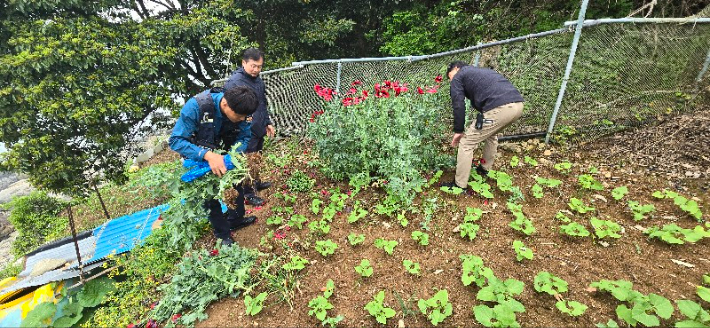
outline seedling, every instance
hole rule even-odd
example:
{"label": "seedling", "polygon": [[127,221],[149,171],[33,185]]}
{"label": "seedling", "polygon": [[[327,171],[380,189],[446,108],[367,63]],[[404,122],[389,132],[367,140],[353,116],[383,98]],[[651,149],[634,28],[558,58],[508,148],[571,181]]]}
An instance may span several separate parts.
{"label": "seedling", "polygon": [[544,195],[543,188],[538,184],[534,184],[531,188],[531,192],[532,196],[538,199],[540,199],[544,197]]}
{"label": "seedling", "polygon": [[477,294],[477,299],[482,301],[503,303],[505,302],[512,306],[513,310],[522,310],[514,312],[524,312],[524,306],[514,298],[515,295],[519,295],[523,290],[524,286],[523,282],[513,279],[507,279],[504,281],[493,276],[488,279],[488,285],[482,288]]}
{"label": "seedling", "polygon": [[450,187],[443,186],[439,188],[441,189],[440,190],[448,194],[457,195],[459,195],[463,193],[464,189],[456,187]]}
{"label": "seedling", "polygon": [[402,227],[406,227],[408,225],[408,221],[405,216],[405,212],[404,211],[399,213],[398,212],[397,219]]}
{"label": "seedling", "polygon": [[699,222],[702,221],[703,214],[699,207],[698,203],[696,201],[687,199],[686,197],[682,196],[675,192],[665,189],[664,188],[663,192],[657,191],[652,194],[653,197],[661,199],[665,198],[669,198],[674,200],[674,204],[693,217]]}
{"label": "seedling", "polygon": [[312,210],[313,214],[318,215],[320,211],[320,205],[324,202],[317,198],[315,198],[312,200],[311,207],[311,212]]}
{"label": "seedling", "polygon": [[354,223],[358,221],[359,219],[363,218],[368,214],[367,210],[364,209],[360,207],[360,201],[356,201],[356,202],[353,209],[349,215],[347,219],[348,223]]}
{"label": "seedling", "polygon": [[588,307],[580,302],[574,301],[561,300],[555,303],[555,307],[563,313],[567,314],[574,317],[579,316],[585,313],[585,312]]}
{"label": "seedling", "polygon": [[411,274],[418,276],[421,274],[420,267],[419,263],[414,262],[410,260],[403,260],[403,265],[407,271]]}
{"label": "seedling", "polygon": [[320,320],[323,326],[327,325],[334,328],[337,323],[343,320],[343,317],[339,315],[335,317],[327,317],[327,310],[333,309],[333,305],[328,301],[329,297],[333,295],[335,284],[330,278],[327,282],[326,287],[323,294],[311,300],[308,305],[311,310],[309,310],[308,314],[315,317]]}
{"label": "seedling", "polygon": [[468,238],[470,242],[471,241],[475,239],[480,228],[480,226],[476,224],[468,222],[466,222],[459,225],[459,232],[461,237],[464,238]]}
{"label": "seedling", "polygon": [[645,233],[649,235],[649,238],[658,238],[667,243],[672,244],[684,244],[685,242],[694,243],[704,238],[710,238],[710,230],[706,231],[702,226],[697,226],[693,229],[687,229],[680,227],[674,224],[663,225],[663,228],[653,227],[649,228]]}
{"label": "seedling", "polygon": [[303,215],[299,214],[296,214],[291,217],[288,222],[288,225],[292,227],[298,228],[300,231],[303,227],[303,223],[307,222],[307,218]]}
{"label": "seedling", "polygon": [[413,240],[418,242],[420,246],[421,245],[424,246],[429,245],[429,235],[426,233],[419,231],[413,231],[411,235],[411,236]]}
{"label": "seedling", "polygon": [[564,280],[545,271],[542,271],[537,274],[534,279],[534,289],[538,292],[543,292],[553,296],[563,293],[568,291],[568,283]]}
{"label": "seedling", "polygon": [[516,230],[521,232],[528,236],[534,233],[536,230],[531,220],[527,219],[524,215],[522,211],[522,205],[515,204],[508,201],[507,206],[515,217],[515,220],[508,225]]}
{"label": "seedling", "polygon": [[583,174],[585,175],[579,175],[578,178],[579,183],[582,188],[586,189],[595,190],[599,191],[604,189],[602,185],[599,181],[595,180],[593,176],[588,174]]}
{"label": "seedling", "polygon": [[385,292],[381,291],[375,295],[374,300],[368,303],[364,308],[370,315],[374,317],[378,323],[385,324],[387,323],[387,319],[394,317],[396,315],[396,311],[394,309],[386,307],[384,304],[384,300]]}
{"label": "seedling", "polygon": [[305,268],[305,265],[309,263],[310,262],[306,259],[299,256],[293,256],[290,258],[290,262],[283,265],[282,268],[289,271],[299,271]]}
{"label": "seedling", "polygon": [[363,277],[370,277],[373,273],[373,269],[368,259],[363,259],[359,265],[355,267],[355,271]]}
{"label": "seedling", "polygon": [[564,234],[575,237],[586,237],[590,235],[590,233],[586,228],[586,227],[578,223],[574,222],[570,222],[569,224],[560,226],[560,231]]}
{"label": "seedling", "polygon": [[267,225],[282,225],[283,223],[283,217],[279,215],[275,215],[270,217],[266,220]]}
{"label": "seedling", "polygon": [[328,222],[325,220],[319,220],[317,221],[313,221],[309,223],[308,228],[313,232],[317,233],[317,234],[322,236],[328,234],[330,230],[330,226]]}
{"label": "seedling", "polygon": [[657,294],[651,294],[645,295],[633,289],[633,283],[623,280],[614,281],[606,280],[591,283],[590,287],[597,288],[602,291],[609,291],[614,297],[623,302],[627,302],[633,307],[629,308],[624,304],[619,305],[616,309],[617,316],[631,326],[635,326],[640,323],[648,327],[654,327],[660,324],[658,317],[665,319],[669,319],[673,313],[674,309],[669,300]]}
{"label": "seedling", "polygon": [[514,240],[516,241],[513,241],[513,247],[515,251],[516,255],[516,260],[520,262],[523,259],[532,260],[533,258],[533,251],[525,246],[524,243],[518,240]]}
{"label": "seedling", "polygon": [[524,158],[524,162],[529,165],[535,167],[539,166],[538,165],[538,161],[535,159],[529,156],[525,156]]}
{"label": "seedling", "polygon": [[260,294],[253,298],[249,295],[245,295],[244,303],[245,305],[245,310],[246,314],[250,316],[254,316],[259,313],[260,313],[263,308],[263,302],[269,294],[265,292],[260,293]]}
{"label": "seedling", "polygon": [[562,184],[562,181],[557,179],[548,179],[540,177],[535,177],[536,181],[539,185],[551,188],[555,188]]}
{"label": "seedling", "polygon": [[562,211],[561,211],[556,214],[555,219],[562,221],[563,223],[567,223],[571,222],[571,219],[565,215]]}
{"label": "seedling", "polygon": [[573,163],[567,162],[563,162],[554,165],[554,169],[563,174],[568,174],[571,172],[572,164]]}
{"label": "seedling", "polygon": [[612,221],[606,220],[602,220],[592,217],[590,220],[593,227],[595,231],[595,235],[599,238],[602,239],[606,237],[616,238],[617,239],[622,237],[618,234],[621,230],[621,226],[617,223]]}
{"label": "seedling", "polygon": [[639,202],[629,200],[627,204],[630,209],[633,213],[634,219],[635,221],[639,221],[645,218],[647,214],[652,212],[655,211],[655,206],[652,204],[641,205]]}
{"label": "seedling", "polygon": [[459,255],[462,262],[462,271],[461,280],[464,286],[468,286],[474,282],[478,287],[483,287],[488,279],[494,278],[493,271],[489,268],[484,266],[484,262],[480,257],[467,254]]}
{"label": "seedling", "polygon": [[703,309],[701,305],[693,301],[687,300],[677,300],[676,303],[680,312],[688,319],[676,323],[676,327],[705,327],[710,326],[710,313],[704,309]]}
{"label": "seedling", "polygon": [[322,256],[326,257],[326,256],[334,254],[335,250],[339,246],[335,243],[331,241],[333,240],[327,239],[329,240],[321,241],[316,241],[316,244],[315,248]]}
{"label": "seedling", "polygon": [[476,208],[467,207],[466,209],[466,213],[463,219],[464,222],[474,222],[480,219],[483,213],[482,209]]}
{"label": "seedling", "polygon": [[520,162],[520,158],[519,160],[518,156],[512,156],[510,162],[510,164],[511,168],[515,168],[515,167],[519,166]]}
{"label": "seedling", "polygon": [[582,200],[575,198],[570,198],[568,205],[572,211],[575,211],[581,214],[584,214],[595,210],[595,208],[590,206],[586,206]]}
{"label": "seedling", "polygon": [[452,314],[452,306],[448,299],[448,291],[444,289],[438,291],[434,296],[429,299],[419,299],[418,303],[418,307],[423,315],[427,316],[430,322],[435,326],[442,322]]}
{"label": "seedling", "polygon": [[475,319],[481,324],[486,327],[520,327],[520,325],[517,321],[516,312],[525,312],[524,306],[522,309],[517,304],[513,304],[509,302],[503,302],[491,307],[484,305],[478,305],[473,308]]}
{"label": "seedling", "polygon": [[496,183],[499,189],[504,192],[508,191],[512,191],[513,186],[512,177],[506,173],[501,171],[489,170],[488,176],[496,180]]}
{"label": "seedling", "polygon": [[297,170],[298,171],[292,172],[291,176],[287,179],[286,184],[290,191],[299,192],[306,192],[310,191],[313,187],[315,183],[315,179],[308,178],[308,175],[301,171]]}
{"label": "seedling", "polygon": [[354,246],[363,243],[365,239],[365,235],[364,234],[360,234],[350,233],[348,236],[348,240],[351,245]]}
{"label": "seedling", "polygon": [[474,180],[469,182],[468,184],[471,189],[472,190],[479,195],[485,198],[490,199],[494,198],[494,196],[490,190],[491,188],[489,184],[485,182],[481,181]]}
{"label": "seedling", "polygon": [[621,187],[614,188],[611,193],[612,197],[616,200],[620,200],[628,193],[628,189],[627,186],[619,186]]}
{"label": "seedling", "polygon": [[383,249],[387,254],[392,255],[393,253],[394,248],[398,245],[398,241],[391,241],[380,238],[378,238],[377,240],[376,238],[374,245],[378,248]]}
{"label": "seedling", "polygon": [[428,181],[427,180],[426,187],[430,187],[436,183],[437,182],[438,182],[443,173],[443,171],[442,170],[438,170]]}

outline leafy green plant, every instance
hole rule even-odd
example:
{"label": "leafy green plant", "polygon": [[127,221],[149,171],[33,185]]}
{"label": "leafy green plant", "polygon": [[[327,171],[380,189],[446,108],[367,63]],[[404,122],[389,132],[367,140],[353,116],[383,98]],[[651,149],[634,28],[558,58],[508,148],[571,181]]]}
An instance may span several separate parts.
{"label": "leafy green plant", "polygon": [[507,206],[514,216],[515,220],[510,223],[509,226],[516,230],[521,232],[528,236],[534,233],[536,230],[531,220],[525,217],[522,211],[522,205],[519,205],[509,202],[508,201]]}
{"label": "leafy green plant", "polygon": [[573,221],[568,217],[565,215],[563,211],[560,211],[555,215],[555,219],[559,220],[564,223],[569,223]]}
{"label": "leafy green plant", "polygon": [[478,305],[473,308],[475,319],[481,324],[486,327],[520,327],[520,325],[517,321],[516,312],[525,312],[525,309],[516,304],[509,302],[501,302],[491,307],[484,305]]}
{"label": "leafy green plant", "polygon": [[598,238],[602,239],[608,237],[615,238],[617,239],[622,237],[618,234],[621,230],[621,226],[617,223],[612,221],[606,220],[602,220],[592,217],[590,220],[595,232],[595,234]]}
{"label": "leafy green plant", "polygon": [[534,281],[534,289],[538,292],[543,292],[553,296],[563,293],[568,291],[568,283],[564,280],[546,271],[541,271],[535,276]]}
{"label": "leafy green plant", "polygon": [[498,189],[504,192],[512,191],[513,187],[513,181],[511,176],[504,172],[500,171],[490,170],[488,176],[496,180],[496,182]]}
{"label": "leafy green plant", "polygon": [[299,271],[305,268],[305,265],[309,263],[309,261],[308,260],[297,255],[295,256],[291,256],[290,258],[290,262],[286,263],[282,266],[283,269],[289,271]]}
{"label": "leafy green plant", "polygon": [[374,300],[369,302],[364,308],[370,315],[374,317],[378,323],[385,324],[387,323],[387,319],[394,317],[396,315],[396,311],[394,309],[386,307],[384,304],[385,291],[380,291],[375,295]]}
{"label": "leafy green plant", "polygon": [[614,188],[611,193],[612,197],[616,200],[620,200],[628,193],[628,189],[627,186],[619,186],[621,187]]}
{"label": "leafy green plant", "polygon": [[413,231],[411,235],[411,236],[413,240],[418,242],[420,246],[421,245],[424,246],[429,245],[429,235],[426,233],[419,231]]}
{"label": "leafy green plant", "polygon": [[520,162],[520,160],[518,156],[515,155],[511,157],[510,162],[510,166],[511,168],[515,168],[515,167],[519,166]]}
{"label": "leafy green plant", "polygon": [[538,166],[538,161],[535,159],[529,156],[525,156],[524,158],[524,162],[529,165],[534,167]]}
{"label": "leafy green plant", "polygon": [[573,165],[569,162],[562,162],[554,165],[554,169],[563,174],[569,174]]}
{"label": "leafy green plant", "polygon": [[494,278],[493,271],[489,268],[484,266],[484,262],[480,257],[468,254],[464,254],[459,256],[462,262],[462,271],[461,280],[465,287],[473,283],[479,287],[483,287],[488,279]]}
{"label": "leafy green plant", "polygon": [[471,189],[472,190],[479,195],[485,198],[490,199],[494,198],[494,196],[490,190],[491,189],[490,185],[482,180],[481,181],[475,180],[471,180],[473,181],[469,181],[468,185]]}
{"label": "leafy green plant", "polygon": [[420,266],[419,263],[414,262],[410,260],[403,260],[403,265],[407,271],[411,274],[418,276],[421,274]]}
{"label": "leafy green plant", "polygon": [[677,300],[676,303],[680,312],[686,317],[686,320],[683,320],[676,323],[675,327],[681,328],[682,327],[706,327],[710,326],[710,313],[704,309],[703,309],[701,305],[693,301],[687,300]]}
{"label": "leafy green plant", "polygon": [[455,187],[452,187],[451,187],[444,186],[440,187],[440,190],[448,194],[457,195],[459,195],[463,193],[464,191],[464,189],[453,186]]}
{"label": "leafy green plant", "polygon": [[[403,227],[407,227],[407,226],[409,222],[406,217],[404,211],[403,211],[397,214],[397,220],[400,224]],[[428,240],[428,234],[427,236],[427,242]]]}
{"label": "leafy green plant", "polygon": [[539,177],[535,177],[537,184],[550,188],[556,188],[562,184],[562,180],[554,179],[550,178],[550,179]]}
{"label": "leafy green plant", "polygon": [[669,319],[674,311],[674,308],[669,300],[659,295],[653,293],[645,295],[633,289],[633,283],[623,280],[612,281],[608,280],[600,280],[602,281],[590,283],[590,287],[609,292],[620,301],[629,303],[631,309],[625,304],[618,305],[616,309],[617,316],[631,326],[635,326],[640,323],[647,327],[655,327],[660,325],[658,317],[665,319]]}
{"label": "leafy green plant", "polygon": [[307,217],[304,217],[306,216],[300,214],[292,215],[288,222],[289,227],[294,227],[300,230],[301,229],[303,228],[303,224],[307,221]]}
{"label": "leafy green plant", "polygon": [[458,226],[460,235],[463,238],[468,238],[470,242],[471,241],[475,239],[480,228],[480,226],[476,224],[468,222],[464,222],[466,223],[463,223]]}
{"label": "leafy green plant", "polygon": [[580,302],[575,301],[559,300],[555,305],[557,309],[561,312],[569,315],[575,317],[584,314],[588,307]]}
{"label": "leafy green plant", "polygon": [[452,314],[453,307],[448,300],[448,293],[446,289],[441,289],[434,296],[428,299],[419,299],[417,304],[422,314],[426,316],[433,325],[436,326]]}
{"label": "leafy green plant", "polygon": [[315,179],[309,178],[307,174],[299,170],[295,170],[286,181],[286,185],[290,191],[297,192],[307,192],[311,191],[315,183]]}
{"label": "leafy green plant", "polygon": [[308,313],[310,316],[314,316],[316,319],[320,320],[323,326],[335,327],[339,322],[343,320],[343,317],[339,315],[335,317],[327,317],[327,311],[332,309],[335,307],[327,300],[333,295],[335,286],[333,281],[329,279],[326,284],[323,294],[309,301],[308,305],[310,309]]}
{"label": "leafy green plant", "polygon": [[[494,302],[499,303],[492,308],[485,305],[481,305],[474,307],[474,313],[478,321],[486,327],[489,322],[493,326],[499,326],[504,320],[511,326],[519,326],[516,321],[515,312],[525,312],[525,308],[522,303],[515,299],[515,296],[520,294],[523,290],[524,284],[520,281],[513,279],[500,280],[494,276],[488,279],[488,285],[479,290],[476,297],[479,300],[486,302]],[[497,324],[492,321],[492,318],[500,322]],[[499,307],[497,311],[495,307]]]}
{"label": "leafy green plant", "polygon": [[661,229],[655,226],[646,230],[645,233],[649,235],[649,238],[657,238],[669,244],[684,244],[685,242],[694,243],[704,238],[710,238],[710,230],[706,231],[702,226],[697,226],[693,229],[688,229],[680,227],[673,223],[673,224],[664,225]]}
{"label": "leafy green plant", "polygon": [[250,316],[254,316],[259,313],[260,313],[263,308],[263,304],[265,300],[268,295],[269,294],[265,292],[260,293],[260,294],[253,298],[249,294],[245,295],[244,303],[245,305],[245,310],[246,314]]}
{"label": "leafy green plant", "polygon": [[313,214],[318,215],[320,211],[320,207],[323,203],[323,201],[317,198],[314,198],[311,203],[311,212],[312,210]]}
{"label": "leafy green plant", "polygon": [[581,214],[584,214],[595,210],[595,208],[590,206],[586,206],[582,200],[572,197],[574,198],[570,198],[568,205],[572,211],[575,211]]}
{"label": "leafy green plant", "polygon": [[593,175],[588,174],[578,175],[578,181],[581,187],[585,189],[596,190],[602,190],[604,189],[603,185],[592,176]]}
{"label": "leafy green plant", "polygon": [[363,259],[359,265],[355,267],[355,271],[363,277],[370,277],[373,273],[373,269],[368,259]]}
{"label": "leafy green plant", "polygon": [[514,240],[513,243],[513,247],[515,251],[516,255],[516,259],[517,261],[521,261],[523,259],[532,260],[533,258],[533,251],[525,246],[524,243],[518,240]]}
{"label": "leafy green plant", "polygon": [[356,234],[353,232],[348,235],[348,239],[349,243],[353,246],[363,243],[365,239],[365,235],[363,234]]}
{"label": "leafy green plant", "polygon": [[663,192],[659,191],[655,191],[652,195],[653,197],[661,199],[666,198],[673,199],[674,204],[694,218],[699,222],[702,221],[703,214],[699,207],[698,203],[695,200],[689,199],[675,192],[665,189],[664,188]]}
{"label": "leafy green plant", "polygon": [[250,271],[257,257],[257,252],[234,245],[229,247],[222,247],[212,251],[202,250],[193,253],[179,264],[176,272],[169,283],[162,286],[158,289],[164,292],[163,296],[152,312],[152,317],[159,321],[164,321],[172,317],[176,313],[184,314],[172,323],[191,326],[198,320],[203,320],[207,318],[206,309],[209,304],[227,295],[238,295],[250,286],[251,278]]}
{"label": "leafy green plant", "polygon": [[354,223],[358,221],[358,220],[363,218],[369,213],[365,209],[360,207],[360,201],[356,201],[356,202],[352,210],[347,219],[348,223]]}
{"label": "leafy green plant", "polygon": [[326,257],[326,256],[334,254],[335,250],[339,247],[336,243],[332,242],[332,240],[328,239],[329,240],[321,241],[316,241],[316,245],[315,248],[322,256]]}
{"label": "leafy green plant", "polygon": [[590,235],[590,232],[587,230],[585,226],[575,222],[570,222],[569,224],[560,226],[560,231],[564,234],[569,236],[578,237],[586,237]]}
{"label": "leafy green plant", "polygon": [[318,234],[322,236],[327,235],[330,231],[330,224],[325,220],[318,220],[316,221],[312,221],[308,224],[308,228],[313,232]]}
{"label": "leafy green plant", "polygon": [[266,221],[267,225],[276,225],[278,226],[283,224],[283,217],[279,215],[273,215],[273,216],[268,217]]}
{"label": "leafy green plant", "polygon": [[374,243],[375,247],[379,248],[384,250],[387,254],[392,255],[393,253],[394,248],[398,245],[398,241],[391,241],[380,238],[377,238]]}
{"label": "leafy green plant", "polygon": [[531,188],[531,193],[535,198],[540,199],[544,197],[544,195],[543,188],[538,184],[534,184]]}
{"label": "leafy green plant", "polygon": [[641,205],[639,202],[629,200],[628,202],[628,206],[633,213],[633,216],[635,221],[639,221],[645,218],[647,214],[651,213],[651,212],[655,211],[655,206],[652,204]]}
{"label": "leafy green plant", "polygon": [[65,217],[58,217],[58,215],[64,208],[66,204],[60,200],[47,195],[45,192],[35,191],[26,196],[15,197],[8,203],[0,206],[0,208],[11,210],[8,220],[19,234],[12,245],[12,251],[15,256],[20,257],[38,247],[46,242],[60,237],[59,233],[63,233],[68,225],[68,219]]}

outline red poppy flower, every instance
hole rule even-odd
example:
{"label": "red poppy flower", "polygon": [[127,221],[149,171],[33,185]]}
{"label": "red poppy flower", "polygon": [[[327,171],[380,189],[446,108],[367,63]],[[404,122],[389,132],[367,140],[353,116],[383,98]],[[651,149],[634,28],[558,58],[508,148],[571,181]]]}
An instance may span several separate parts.
{"label": "red poppy flower", "polygon": [[362,81],[358,80],[356,80],[350,85],[354,86],[358,86],[363,84]]}
{"label": "red poppy flower", "polygon": [[219,250],[218,249],[214,249],[209,252],[210,256],[217,256],[219,254]]}
{"label": "red poppy flower", "polygon": [[417,91],[419,94],[423,94],[425,93],[423,89],[421,87],[417,87]]}
{"label": "red poppy flower", "polygon": [[151,319],[149,319],[145,326],[145,328],[158,328],[158,326],[155,320]]}
{"label": "red poppy flower", "polygon": [[150,309],[153,310],[158,303],[157,302],[153,302],[150,306]]}
{"label": "red poppy flower", "polygon": [[181,314],[176,314],[172,316],[172,321],[173,323],[177,323],[177,321],[181,316]]}
{"label": "red poppy flower", "polygon": [[125,327],[128,328],[135,328],[136,326],[136,325],[132,323],[130,324],[129,324]]}
{"label": "red poppy flower", "polygon": [[442,75],[439,75],[435,77],[435,81],[438,83],[440,83],[444,80],[443,79]]}
{"label": "red poppy flower", "polygon": [[362,91],[363,97],[363,98],[367,98],[369,95],[369,94],[368,90],[364,90]]}

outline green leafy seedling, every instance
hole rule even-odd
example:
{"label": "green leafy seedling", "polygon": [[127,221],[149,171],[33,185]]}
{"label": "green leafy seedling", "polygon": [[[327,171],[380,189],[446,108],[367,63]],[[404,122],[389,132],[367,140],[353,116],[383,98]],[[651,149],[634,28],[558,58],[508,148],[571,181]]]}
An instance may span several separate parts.
{"label": "green leafy seedling", "polygon": [[331,240],[329,238],[328,240],[322,241],[316,241],[316,245],[315,248],[322,256],[326,257],[335,253],[335,249],[337,249],[338,245]]}
{"label": "green leafy seedling", "polygon": [[351,245],[354,246],[363,243],[365,239],[365,235],[364,234],[360,234],[350,233],[348,236],[348,240]]}
{"label": "green leafy seedling", "polygon": [[590,221],[594,229],[596,236],[601,239],[609,237],[617,239],[622,237],[619,233],[621,230],[621,226],[617,223],[612,221],[606,220],[602,220],[592,217]]}
{"label": "green leafy seedling", "polygon": [[395,310],[384,305],[384,299],[385,295],[384,291],[380,291],[375,295],[374,300],[369,302],[364,308],[371,316],[375,317],[376,321],[381,324],[386,324],[388,319],[393,317],[397,314]]}
{"label": "green leafy seedling", "polygon": [[374,244],[376,248],[379,248],[384,250],[387,254],[392,255],[393,253],[394,248],[398,245],[398,241],[391,241],[380,238],[376,239]]}
{"label": "green leafy seedling", "polygon": [[284,269],[288,271],[299,271],[305,268],[305,265],[309,263],[310,262],[306,259],[299,256],[292,256],[289,263],[285,263],[282,267]]}
{"label": "green leafy seedling", "polygon": [[410,260],[403,260],[403,265],[407,271],[411,274],[418,276],[421,274],[420,267],[419,263],[414,262]]}
{"label": "green leafy seedling", "polygon": [[576,317],[584,314],[588,307],[580,302],[575,301],[559,300],[555,305],[557,309],[563,313],[567,314],[571,316]]}
{"label": "green leafy seedling", "polygon": [[413,240],[418,242],[420,246],[421,245],[424,246],[429,245],[429,235],[426,233],[419,231],[413,231],[411,235],[411,236]]}
{"label": "green leafy seedling", "polygon": [[616,200],[620,200],[628,193],[628,189],[627,186],[619,186],[621,187],[614,188],[611,193],[612,197]]}
{"label": "green leafy seedling", "polygon": [[574,222],[570,222],[569,224],[560,226],[560,231],[564,234],[575,237],[586,237],[590,235],[590,233],[586,228],[586,227],[578,223]]}
{"label": "green leafy seedling", "polygon": [[444,289],[438,291],[434,296],[429,299],[419,299],[417,304],[422,314],[426,316],[433,325],[436,326],[452,314],[453,306],[448,300],[448,291]]}
{"label": "green leafy seedling", "polygon": [[535,276],[534,281],[534,289],[538,292],[543,292],[553,296],[561,294],[568,291],[568,283],[564,280],[550,273],[545,271],[541,271]]}
{"label": "green leafy seedling", "polygon": [[263,308],[263,303],[269,293],[263,292],[253,298],[249,295],[245,295],[244,301],[246,314],[250,316],[254,316],[259,313],[260,313]]}
{"label": "green leafy seedling", "polygon": [[518,240],[514,240],[516,241],[513,241],[513,247],[515,251],[516,255],[516,260],[518,261],[522,261],[523,259],[532,260],[533,258],[533,251],[525,246],[523,242]]}
{"label": "green leafy seedling", "polygon": [[373,273],[373,269],[368,259],[362,259],[360,265],[359,265],[355,267],[355,271],[363,277],[370,277]]}

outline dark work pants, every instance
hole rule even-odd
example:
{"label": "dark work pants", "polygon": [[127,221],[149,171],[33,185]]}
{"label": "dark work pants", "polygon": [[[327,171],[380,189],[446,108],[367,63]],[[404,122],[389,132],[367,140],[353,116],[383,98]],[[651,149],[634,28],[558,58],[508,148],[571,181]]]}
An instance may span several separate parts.
{"label": "dark work pants", "polygon": [[206,201],[204,205],[209,213],[208,217],[216,237],[222,239],[226,239],[230,237],[230,222],[235,223],[241,221],[244,217],[245,213],[244,196],[244,191],[242,185],[240,184],[235,188],[239,194],[236,200],[236,210],[227,209],[226,215],[223,214],[220,202],[217,200],[212,199]]}
{"label": "dark work pants", "polygon": [[[245,153],[252,153],[260,151],[263,149],[264,141],[264,136],[258,137],[252,133],[252,137],[249,142]],[[245,195],[251,197],[255,196],[255,191],[252,185],[245,185],[244,188]]]}

